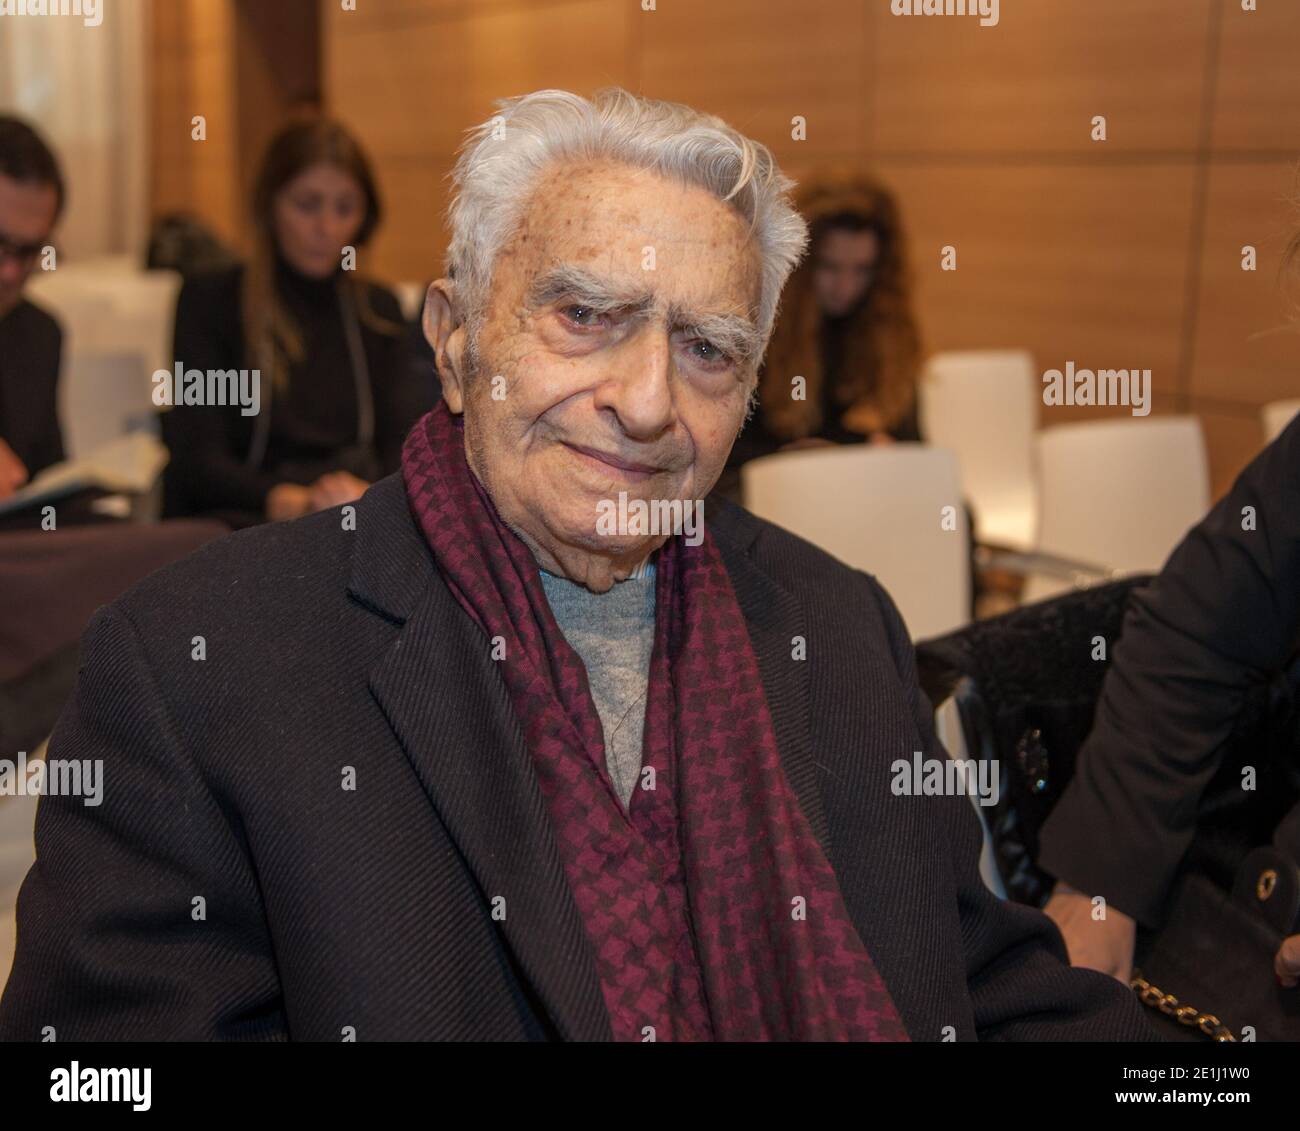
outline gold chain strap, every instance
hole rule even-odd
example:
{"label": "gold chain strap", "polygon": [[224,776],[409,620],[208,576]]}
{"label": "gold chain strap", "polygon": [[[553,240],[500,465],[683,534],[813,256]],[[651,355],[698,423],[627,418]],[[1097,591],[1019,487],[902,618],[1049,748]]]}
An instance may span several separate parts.
{"label": "gold chain strap", "polygon": [[1206,1036],[1217,1042],[1236,1042],[1233,1033],[1213,1014],[1200,1012],[1193,1006],[1180,1004],[1177,997],[1163,992],[1143,978],[1140,970],[1134,970],[1130,985],[1144,1004],[1174,1018],[1181,1024],[1197,1028]]}

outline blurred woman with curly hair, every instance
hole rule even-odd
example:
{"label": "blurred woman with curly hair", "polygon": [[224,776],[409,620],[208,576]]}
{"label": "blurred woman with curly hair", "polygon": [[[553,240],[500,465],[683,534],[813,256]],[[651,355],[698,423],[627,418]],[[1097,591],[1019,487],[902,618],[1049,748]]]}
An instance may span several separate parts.
{"label": "blurred woman with curly hair", "polygon": [[921,358],[920,339],[912,308],[905,239],[895,198],[880,182],[860,177],[820,179],[802,186],[794,199],[810,227],[810,254],[795,270],[787,285],[759,381],[757,410],[733,450],[731,466],[778,449],[824,443],[884,442],[920,439],[916,387]]}

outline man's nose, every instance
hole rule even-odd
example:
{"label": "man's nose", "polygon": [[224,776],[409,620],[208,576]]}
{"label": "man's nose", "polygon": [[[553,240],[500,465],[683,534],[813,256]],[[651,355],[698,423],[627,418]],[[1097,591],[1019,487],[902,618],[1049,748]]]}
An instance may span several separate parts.
{"label": "man's nose", "polygon": [[612,371],[596,389],[595,404],[596,409],[610,408],[615,412],[624,432],[632,439],[651,442],[671,426],[674,416],[671,382],[672,363],[670,343],[666,332],[646,326],[612,356]]}

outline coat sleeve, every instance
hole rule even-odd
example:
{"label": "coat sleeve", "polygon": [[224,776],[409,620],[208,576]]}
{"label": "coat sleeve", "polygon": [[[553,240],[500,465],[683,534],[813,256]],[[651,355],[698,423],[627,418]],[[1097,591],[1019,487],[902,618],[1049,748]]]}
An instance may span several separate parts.
{"label": "coat sleeve", "polygon": [[193,765],[130,622],[111,605],[97,611],[82,641],[82,665],[73,695],[49,743],[47,761],[88,761],[99,768],[99,797],[41,794],[35,824],[36,859],[18,894],[16,959],[0,1005],[0,1040],[282,1040],[288,1037],[271,945],[250,859],[226,813]]}
{"label": "coat sleeve", "polygon": [[1183,540],[1152,584],[1134,593],[1103,687],[1092,732],[1079,753],[1075,774],[1040,834],[1040,864],[1050,873],[1151,927],[1161,925],[1166,897],[1194,834],[1199,800],[1220,765],[1227,740],[1251,690],[1280,676],[1300,642],[1300,417],[1242,473],[1227,496]]}
{"label": "coat sleeve", "polygon": [[[978,870],[983,833],[968,796],[960,795],[935,799],[944,818],[934,834],[945,839],[951,857],[966,966],[966,979],[978,1037],[986,1041],[1160,1041],[1132,991],[1113,978],[1094,971],[1069,967],[1064,941],[1054,923],[1038,910],[998,898],[985,884]],[[891,648],[927,758],[948,757],[935,734],[931,704],[918,685],[913,648],[897,606],[878,583],[875,588],[884,613]]]}

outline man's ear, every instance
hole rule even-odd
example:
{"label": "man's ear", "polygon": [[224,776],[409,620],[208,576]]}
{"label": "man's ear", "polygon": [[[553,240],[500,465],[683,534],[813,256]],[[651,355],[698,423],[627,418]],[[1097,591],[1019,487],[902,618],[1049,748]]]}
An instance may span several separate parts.
{"label": "man's ear", "polygon": [[467,333],[465,326],[457,324],[453,312],[454,282],[444,278],[435,281],[428,287],[422,315],[422,329],[427,340],[434,352],[443,395],[452,413],[461,414],[464,408],[465,348]]}

